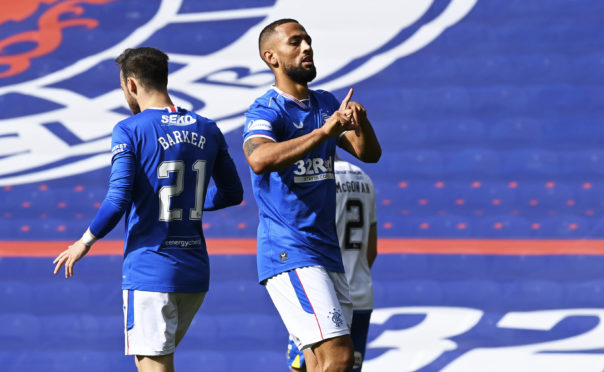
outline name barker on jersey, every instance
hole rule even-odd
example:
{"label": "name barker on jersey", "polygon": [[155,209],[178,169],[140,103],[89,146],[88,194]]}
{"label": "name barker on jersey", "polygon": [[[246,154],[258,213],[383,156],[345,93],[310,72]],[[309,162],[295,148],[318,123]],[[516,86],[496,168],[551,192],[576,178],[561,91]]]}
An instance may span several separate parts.
{"label": "name barker on jersey", "polygon": [[[165,150],[179,143],[185,143],[193,145],[203,149],[207,139],[203,136],[199,136],[198,133],[185,130],[172,130],[172,136],[168,133],[163,136],[158,137],[158,141],[164,150]],[[162,124],[173,126],[185,126],[193,124],[197,121],[195,118],[189,115],[179,116],[181,115],[163,115],[161,120]]]}

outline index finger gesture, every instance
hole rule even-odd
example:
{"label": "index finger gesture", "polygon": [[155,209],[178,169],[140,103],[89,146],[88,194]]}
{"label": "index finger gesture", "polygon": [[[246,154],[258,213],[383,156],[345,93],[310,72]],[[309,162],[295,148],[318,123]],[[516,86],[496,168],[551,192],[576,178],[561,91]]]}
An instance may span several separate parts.
{"label": "index finger gesture", "polygon": [[342,110],[346,109],[351,98],[352,98],[353,92],[353,88],[350,88],[350,89],[347,95],[342,102],[339,109]]}

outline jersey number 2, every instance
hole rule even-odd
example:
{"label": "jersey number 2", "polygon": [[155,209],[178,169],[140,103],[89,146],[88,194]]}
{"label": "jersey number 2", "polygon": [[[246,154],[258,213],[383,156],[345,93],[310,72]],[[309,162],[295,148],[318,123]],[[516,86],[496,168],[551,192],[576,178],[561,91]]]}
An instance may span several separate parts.
{"label": "jersey number 2", "polygon": [[362,229],[364,225],[363,216],[363,205],[361,201],[357,199],[349,199],[346,203],[346,214],[353,212],[355,207],[359,216],[355,219],[351,219],[347,218],[345,228],[345,249],[361,249],[362,243],[361,241],[351,241],[352,229]]}
{"label": "jersey number 2", "polygon": [[[182,209],[169,209],[170,205],[170,198],[179,196],[184,191],[184,181],[185,163],[180,160],[176,161],[164,161],[158,166],[157,173],[159,179],[164,179],[169,177],[170,173],[175,173],[176,185],[164,186],[159,190],[159,220],[169,222],[175,220],[182,220]],[[192,167],[193,171],[197,172],[195,187],[195,203],[194,208],[190,209],[189,220],[201,220],[203,209],[203,198],[205,182],[205,176],[206,160],[196,160]]]}

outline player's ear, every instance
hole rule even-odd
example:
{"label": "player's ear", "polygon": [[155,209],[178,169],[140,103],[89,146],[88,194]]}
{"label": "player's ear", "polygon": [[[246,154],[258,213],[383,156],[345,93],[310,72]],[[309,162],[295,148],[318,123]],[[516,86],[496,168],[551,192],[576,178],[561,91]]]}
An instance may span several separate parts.
{"label": "player's ear", "polygon": [[263,52],[263,56],[267,64],[269,64],[271,67],[276,68],[278,67],[278,61],[275,55],[272,50],[268,49]]}
{"label": "player's ear", "polygon": [[130,77],[128,77],[126,83],[126,87],[130,94],[135,95],[137,94],[138,86],[138,84],[134,78]]}

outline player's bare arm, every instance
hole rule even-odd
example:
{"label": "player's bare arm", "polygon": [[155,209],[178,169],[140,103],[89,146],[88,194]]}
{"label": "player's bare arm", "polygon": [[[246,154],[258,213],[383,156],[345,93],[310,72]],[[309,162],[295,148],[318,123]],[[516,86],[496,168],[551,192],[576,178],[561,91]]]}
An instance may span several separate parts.
{"label": "player's bare arm", "polygon": [[261,174],[284,169],[301,159],[324,140],[329,137],[318,129],[306,135],[283,142],[274,142],[266,138],[254,137],[245,141],[244,146],[244,151],[248,162],[252,170],[257,174]]}
{"label": "player's bare arm", "polygon": [[352,125],[352,120],[353,112],[349,109],[342,108],[329,117],[322,127],[314,130],[306,135],[281,142],[274,142],[270,139],[258,137],[253,137],[245,141],[244,146],[244,152],[249,165],[256,174],[260,174],[284,169],[301,159],[313,149],[327,139],[331,137],[336,137],[346,130],[354,129]]}
{"label": "player's bare arm", "polygon": [[62,266],[65,265],[65,278],[68,278],[74,275],[74,270],[73,270],[75,263],[88,253],[88,252],[96,239],[88,229],[81,239],[75,242],[57,256],[53,262],[56,265],[54,271],[55,276],[59,272]]}
{"label": "player's bare arm", "polygon": [[347,103],[347,109],[352,111],[354,130],[346,133],[340,138],[338,145],[363,162],[374,163],[380,159],[381,155],[381,147],[370,122],[367,117],[366,109],[360,103],[352,101]]}
{"label": "player's bare arm", "polygon": [[372,267],[378,254],[377,249],[377,223],[372,223],[370,226],[368,240],[367,258],[370,269]]}

